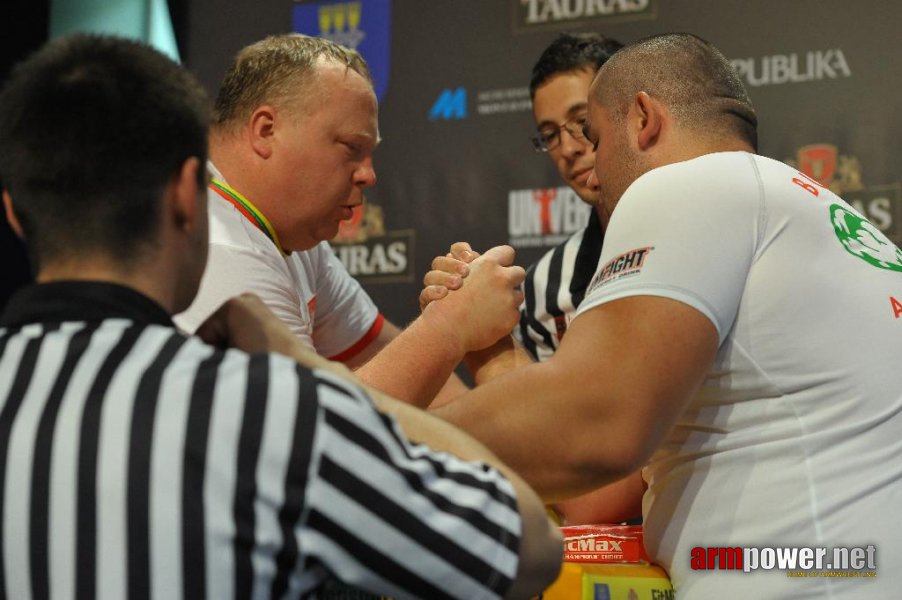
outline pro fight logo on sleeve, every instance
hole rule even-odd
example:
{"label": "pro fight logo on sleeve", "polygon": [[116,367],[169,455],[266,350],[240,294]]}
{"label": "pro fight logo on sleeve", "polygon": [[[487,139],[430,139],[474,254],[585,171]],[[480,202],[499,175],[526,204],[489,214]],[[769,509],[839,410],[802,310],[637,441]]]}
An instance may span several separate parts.
{"label": "pro fight logo on sleeve", "polygon": [[647,257],[654,248],[649,246],[635,249],[616,256],[604,265],[601,270],[597,272],[589,286],[587,293],[611,281],[617,280],[629,276],[638,275],[642,268]]}

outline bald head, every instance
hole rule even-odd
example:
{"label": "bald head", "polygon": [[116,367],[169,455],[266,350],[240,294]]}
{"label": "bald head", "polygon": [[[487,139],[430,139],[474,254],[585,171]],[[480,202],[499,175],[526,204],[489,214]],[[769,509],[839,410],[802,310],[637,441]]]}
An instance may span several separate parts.
{"label": "bald head", "polygon": [[706,137],[737,138],[757,149],[757,117],[746,91],[728,60],[713,45],[695,35],[678,33],[654,36],[637,41],[614,54],[600,69],[590,91],[591,96],[616,120],[623,119],[635,95],[643,91],[666,106],[680,126]]}

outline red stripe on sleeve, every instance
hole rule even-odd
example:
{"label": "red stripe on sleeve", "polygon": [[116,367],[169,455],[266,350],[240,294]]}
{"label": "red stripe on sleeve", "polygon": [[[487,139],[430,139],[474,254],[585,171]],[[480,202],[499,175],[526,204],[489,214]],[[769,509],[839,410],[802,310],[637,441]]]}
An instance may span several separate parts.
{"label": "red stripe on sleeve", "polygon": [[350,347],[342,352],[329,358],[329,360],[341,362],[347,362],[367,347],[371,342],[377,338],[383,327],[384,323],[384,316],[379,312],[374,323],[368,331],[355,343]]}

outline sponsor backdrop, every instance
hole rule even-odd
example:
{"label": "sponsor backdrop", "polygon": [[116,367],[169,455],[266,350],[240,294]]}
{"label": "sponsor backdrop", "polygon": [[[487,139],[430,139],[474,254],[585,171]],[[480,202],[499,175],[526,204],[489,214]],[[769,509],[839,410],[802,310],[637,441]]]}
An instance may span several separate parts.
{"label": "sponsor backdrop", "polygon": [[534,153],[528,140],[533,128],[527,87],[533,62],[559,31],[598,31],[626,42],[654,33],[689,31],[713,41],[730,58],[747,85],[760,117],[760,149],[762,154],[788,162],[842,194],[891,239],[902,243],[902,112],[897,109],[902,92],[902,71],[895,66],[897,24],[902,21],[902,4],[891,0],[755,0],[428,0],[301,1],[281,0],[193,0],[189,7],[189,29],[182,59],[213,92],[231,56],[243,45],[272,33],[294,31],[326,36],[359,49],[371,64],[380,101],[381,147],[376,151],[377,186],[368,192],[366,209],[343,228],[333,248],[352,274],[360,279],[388,317],[401,325],[415,316],[420,283],[433,257],[458,240],[468,240],[478,249],[505,242],[517,247],[520,264],[527,265],[584,224],[588,211],[560,180],[547,157]]}

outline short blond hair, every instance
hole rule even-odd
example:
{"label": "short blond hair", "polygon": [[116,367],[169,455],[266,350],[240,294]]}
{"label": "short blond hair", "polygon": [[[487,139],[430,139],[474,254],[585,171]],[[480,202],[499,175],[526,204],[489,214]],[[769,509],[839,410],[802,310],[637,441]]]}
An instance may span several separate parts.
{"label": "short blond hair", "polygon": [[227,129],[245,121],[260,105],[267,104],[302,109],[308,100],[316,94],[315,86],[311,85],[315,78],[318,62],[323,59],[342,65],[362,76],[372,85],[372,77],[366,62],[359,53],[326,39],[294,33],[270,36],[239,51],[226,73],[215,102],[214,127]]}

